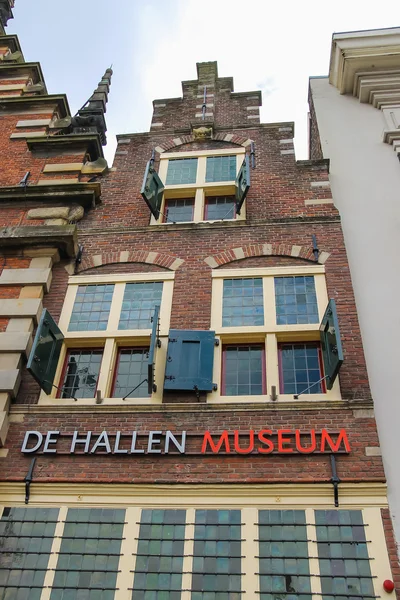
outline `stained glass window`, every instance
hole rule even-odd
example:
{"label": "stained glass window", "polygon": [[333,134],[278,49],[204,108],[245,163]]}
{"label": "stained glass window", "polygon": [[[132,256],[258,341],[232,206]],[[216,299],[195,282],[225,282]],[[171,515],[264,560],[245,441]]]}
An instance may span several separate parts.
{"label": "stained glass window", "polygon": [[276,321],[278,325],[305,324],[318,323],[319,321],[315,284],[313,276],[291,276],[289,277],[275,277]]}
{"label": "stained glass window", "polygon": [[366,600],[370,598],[375,598],[368,554],[368,543],[366,539],[362,511],[358,510],[315,510],[318,553],[320,569],[322,600],[334,600],[338,597],[351,599],[356,598],[362,598]]}
{"label": "stained glass window", "polygon": [[40,600],[54,536],[59,509],[35,508],[4,508],[0,523],[1,552],[0,587],[0,598],[6,600]]}
{"label": "stained glass window", "polygon": [[108,284],[100,284],[96,285],[84,285],[78,286],[72,313],[68,329],[70,331],[102,331],[106,330],[110,311],[114,288],[114,285]]}
{"label": "stained glass window", "polygon": [[312,600],[308,554],[308,545],[305,512],[301,510],[259,510],[259,534],[260,600],[274,600],[281,597],[287,600]]}
{"label": "stained glass window", "polygon": [[236,178],[236,156],[216,156],[214,157],[207,157],[206,168],[206,182],[234,181]]}
{"label": "stained glass window", "polygon": [[194,550],[191,600],[238,600],[242,599],[241,570],[241,510],[196,510],[194,544]]}
{"label": "stained glass window", "polygon": [[223,326],[249,326],[264,325],[263,291],[262,278],[238,278],[236,279],[224,279],[223,286],[223,311],[222,322]]}
{"label": "stained glass window", "polygon": [[185,524],[186,510],[180,510],[156,509],[142,511],[133,585],[132,600],[181,600],[183,562],[185,535]]}
{"label": "stained glass window", "polygon": [[153,315],[155,305],[160,304],[161,300],[163,286],[163,282],[142,282],[138,283],[127,283],[125,288],[118,330],[137,329],[151,329],[151,318]]}
{"label": "stained glass window", "polygon": [[169,160],[166,180],[166,184],[168,185],[191,184],[196,182],[197,168],[197,158],[184,158],[180,159],[173,159]]}
{"label": "stained glass window", "polygon": [[223,358],[223,387],[222,391],[223,395],[259,395],[265,393],[265,370],[264,347],[259,345],[230,345],[224,347]]}
{"label": "stained glass window", "polygon": [[50,598],[52,600],[113,600],[116,584],[125,516],[125,510],[119,509],[69,509],[67,515]]}
{"label": "stained glass window", "polygon": [[279,344],[280,387],[281,393],[290,394],[298,394],[302,393],[313,394],[325,392],[325,387],[322,382],[319,382],[322,376],[322,359],[319,343],[305,343],[285,344]]}

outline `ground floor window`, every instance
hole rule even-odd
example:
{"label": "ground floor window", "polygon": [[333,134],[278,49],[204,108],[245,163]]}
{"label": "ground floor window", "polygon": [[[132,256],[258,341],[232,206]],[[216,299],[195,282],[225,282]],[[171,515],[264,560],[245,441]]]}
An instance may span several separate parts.
{"label": "ground floor window", "polygon": [[380,509],[324,509],[188,508],[31,508],[4,508],[0,523],[0,600],[116,600],[120,598],[136,600],[245,600],[249,595],[264,600],[362,599],[367,600],[379,597],[377,572],[382,558],[376,548],[382,548],[383,529],[380,518]]}

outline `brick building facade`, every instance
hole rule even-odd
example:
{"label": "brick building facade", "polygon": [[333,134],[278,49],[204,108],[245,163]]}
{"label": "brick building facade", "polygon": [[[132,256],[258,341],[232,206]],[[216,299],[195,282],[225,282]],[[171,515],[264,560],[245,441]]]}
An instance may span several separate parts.
{"label": "brick building facade", "polygon": [[[292,123],[262,124],[259,117],[260,92],[235,93],[232,78],[218,77],[217,63],[198,63],[196,80],[182,82],[182,98],[155,100],[150,132],[120,136],[112,168],[104,161],[105,111],[112,73],[108,69],[85,107],[72,117],[64,94],[48,96],[38,63],[25,63],[17,37],[2,34],[0,40],[0,139],[2,162],[0,175],[2,270],[0,277],[0,378],[1,418],[0,483],[2,555],[0,598],[30,599],[236,600],[240,598],[371,598],[387,596],[382,582],[399,578],[376,427],[340,220],[330,193],[328,160],[295,161]],[[0,1],[0,14],[4,27],[12,10],[11,0]]]}

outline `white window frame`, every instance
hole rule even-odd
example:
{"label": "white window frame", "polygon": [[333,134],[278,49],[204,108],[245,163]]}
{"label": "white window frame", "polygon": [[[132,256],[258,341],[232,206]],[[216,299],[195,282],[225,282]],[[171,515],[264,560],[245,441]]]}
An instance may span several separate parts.
{"label": "white window frame", "polygon": [[[289,402],[294,400],[293,394],[280,394],[279,361],[278,343],[287,342],[303,342],[320,341],[319,327],[329,300],[326,287],[325,274],[325,267],[320,265],[291,267],[217,269],[212,271],[212,304],[211,329],[215,330],[219,345],[215,348],[213,376],[213,381],[218,382],[218,390],[208,394],[207,402],[212,403],[272,402],[271,395],[271,387],[275,386],[278,397],[277,402]],[[260,395],[226,396],[222,394],[222,370],[223,346],[236,343],[249,344],[257,343],[264,344],[265,352],[266,394]],[[274,277],[283,276],[303,276],[314,276],[318,310],[318,323],[308,324],[276,325],[276,305],[275,300]],[[246,326],[224,327],[222,323],[223,295],[223,280],[236,278],[262,278],[263,282],[264,318],[264,326]],[[337,377],[332,388],[324,393],[313,393],[300,395],[298,402],[341,400],[339,381]]]}
{"label": "white window frame", "polygon": [[[174,224],[164,220],[166,200],[193,197],[194,199],[194,205],[193,220],[182,222],[182,224],[190,223],[209,222],[211,223],[228,221],[245,220],[246,216],[245,202],[242,207],[240,215],[237,215],[233,218],[221,220],[210,220],[204,218],[206,201],[206,196],[214,196],[235,195],[235,181],[210,182],[206,182],[206,169],[207,157],[224,156],[228,156],[236,155],[236,175],[237,175],[243,162],[245,155],[245,148],[233,148],[227,149],[192,152],[185,152],[165,153],[161,154],[159,170],[158,174],[165,187],[159,218],[156,220],[152,214],[150,224]],[[166,182],[169,160],[174,159],[181,159],[185,158],[198,158],[196,182],[192,184],[166,185]],[[181,224],[177,221],[176,225]]]}
{"label": "white window frame", "polygon": [[[148,396],[141,398],[126,398],[123,404],[160,404],[162,401],[165,365],[172,303],[173,288],[175,273],[168,272],[70,276],[68,283],[68,288],[59,322],[59,326],[64,336],[64,341],[54,381],[55,385],[62,386],[61,378],[67,354],[69,349],[102,348],[103,354],[97,388],[104,404],[114,404],[122,402],[122,398],[110,398],[117,361],[119,347],[141,347],[150,345],[151,323],[148,329],[133,329],[119,330],[118,327],[126,283],[150,282],[159,281],[163,282],[163,288],[160,309],[160,333],[161,347],[157,349],[155,375],[157,391]],[[68,327],[72,313],[78,285],[113,284],[114,290],[107,327],[105,331],[68,331]],[[39,400],[39,404],[50,404],[54,405],[54,401],[61,405],[80,404],[96,404],[96,398],[78,398],[77,402],[68,398],[57,398],[58,390],[54,388],[49,396],[42,391]]]}

